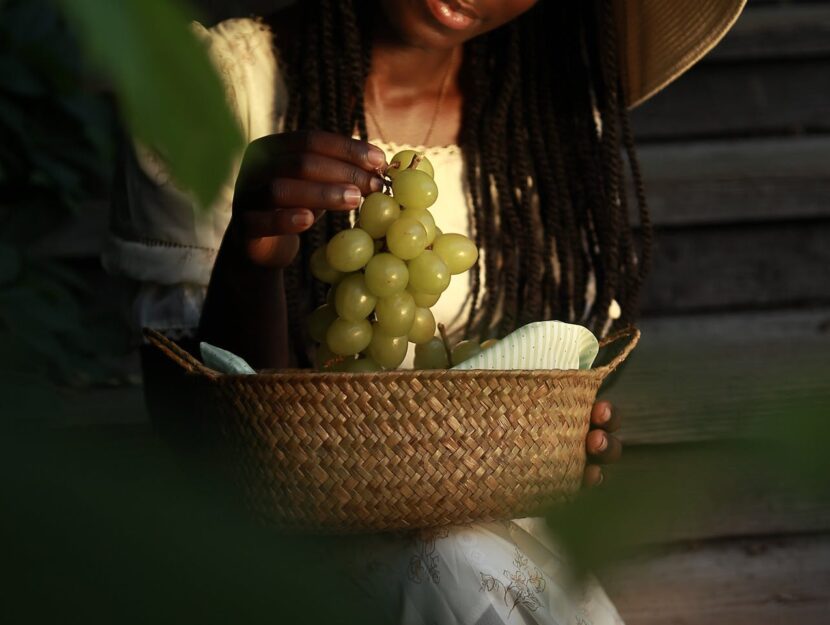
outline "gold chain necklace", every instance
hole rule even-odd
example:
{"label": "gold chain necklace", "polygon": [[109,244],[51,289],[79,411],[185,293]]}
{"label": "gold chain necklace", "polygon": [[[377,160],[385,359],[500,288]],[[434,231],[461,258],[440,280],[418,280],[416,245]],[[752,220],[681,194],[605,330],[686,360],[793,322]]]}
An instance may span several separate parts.
{"label": "gold chain necklace", "polygon": [[[452,65],[452,58],[448,63],[443,77],[438,99],[426,134],[421,144],[422,147],[428,147],[430,138],[432,134],[442,105],[445,97],[449,82],[450,72]],[[385,133],[377,118],[368,106],[364,109],[375,127],[382,142],[388,144]]]}

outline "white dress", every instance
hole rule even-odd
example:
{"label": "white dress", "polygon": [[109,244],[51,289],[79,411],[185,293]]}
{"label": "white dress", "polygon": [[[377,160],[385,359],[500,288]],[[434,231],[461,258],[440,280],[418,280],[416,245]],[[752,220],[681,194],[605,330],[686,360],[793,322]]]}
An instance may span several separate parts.
{"label": "white dress", "polygon": [[[578,587],[569,580],[568,569],[540,519],[523,519],[500,523],[484,523],[411,534],[343,538],[339,559],[347,572],[391,620],[402,625],[489,625],[531,623],[566,625],[606,625],[623,623],[601,587],[593,579]],[[229,179],[217,201],[206,214],[194,212],[191,198],[174,187],[160,162],[139,148],[136,155],[128,154],[124,174],[125,193],[113,203],[112,234],[102,260],[111,273],[123,276],[135,285],[130,313],[134,324],[175,332],[196,328],[216,253],[229,220],[235,175]],[[206,43],[224,81],[229,101],[247,141],[280,131],[287,106],[287,92],[278,67],[271,31],[263,23],[252,19],[232,19],[208,29],[196,24],[196,31]],[[442,231],[471,234],[469,210],[463,182],[463,159],[457,146],[425,149],[434,167],[440,198],[432,210]],[[465,319],[469,304],[468,282],[455,278],[433,311],[452,331]],[[377,143],[390,156],[405,146]]]}

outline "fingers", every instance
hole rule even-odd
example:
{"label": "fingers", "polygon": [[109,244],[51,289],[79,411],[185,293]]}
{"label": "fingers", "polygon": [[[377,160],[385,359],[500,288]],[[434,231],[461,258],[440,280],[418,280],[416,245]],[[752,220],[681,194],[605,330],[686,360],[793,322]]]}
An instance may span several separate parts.
{"label": "fingers", "polygon": [[273,156],[290,152],[303,153],[312,153],[350,163],[366,171],[376,171],[384,167],[386,163],[385,153],[381,149],[366,142],[354,139],[338,134],[320,131],[300,131],[268,136],[262,140],[266,142],[267,150],[271,152]]}
{"label": "fingers", "polygon": [[301,207],[313,209],[336,210],[354,210],[359,207],[362,195],[361,190],[356,186],[349,184],[331,184],[286,178],[277,178],[270,184],[270,208],[290,208]]}
{"label": "fingers", "polygon": [[364,170],[353,164],[337,159],[312,153],[287,153],[276,158],[273,164],[273,169],[281,177],[325,183],[333,183],[350,184],[359,188],[363,195],[383,190],[383,180],[376,172]]}
{"label": "fingers", "polygon": [[583,486],[587,488],[598,486],[603,482],[604,476],[601,467],[595,464],[590,464],[586,466],[583,476]]}
{"label": "fingers", "polygon": [[608,432],[615,432],[620,429],[621,420],[619,412],[614,408],[610,402],[606,401],[599,401],[593,407],[591,415],[591,428],[599,428]]}
{"label": "fingers", "polygon": [[299,234],[309,229],[324,210],[356,210],[363,196],[383,189],[383,180],[378,173],[384,169],[386,162],[384,151],[370,144],[332,133],[310,131],[270,135],[252,142],[246,151],[235,188],[233,213],[237,217],[247,254],[252,261],[263,266],[287,266],[296,255],[299,244]]}
{"label": "fingers", "polygon": [[316,219],[315,213],[309,209],[301,208],[293,209],[269,210],[252,210],[242,212],[241,219],[244,235],[249,238],[270,237],[278,235],[300,234],[311,227]]}
{"label": "fingers", "polygon": [[602,464],[612,463],[618,461],[622,454],[622,444],[618,438],[600,429],[596,429],[589,432],[586,441],[586,450],[591,462]]}

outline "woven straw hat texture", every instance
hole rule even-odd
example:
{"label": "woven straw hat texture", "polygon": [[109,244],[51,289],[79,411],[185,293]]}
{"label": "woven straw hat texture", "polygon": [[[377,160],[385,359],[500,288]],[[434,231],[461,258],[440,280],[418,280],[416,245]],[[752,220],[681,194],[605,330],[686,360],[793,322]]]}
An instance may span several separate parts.
{"label": "woven straw hat texture", "polygon": [[635,107],[665,87],[696,63],[718,43],[734,24],[746,4],[746,0],[611,0],[614,2],[624,88],[628,105]]}

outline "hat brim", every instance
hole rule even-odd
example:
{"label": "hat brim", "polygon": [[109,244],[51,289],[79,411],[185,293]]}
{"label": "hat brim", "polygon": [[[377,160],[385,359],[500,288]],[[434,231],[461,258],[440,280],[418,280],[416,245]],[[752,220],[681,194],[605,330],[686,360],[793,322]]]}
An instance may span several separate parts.
{"label": "hat brim", "polygon": [[746,4],[746,0],[614,0],[620,53],[622,78],[627,107],[634,108],[647,100],[680,76],[716,46],[735,23]]}

